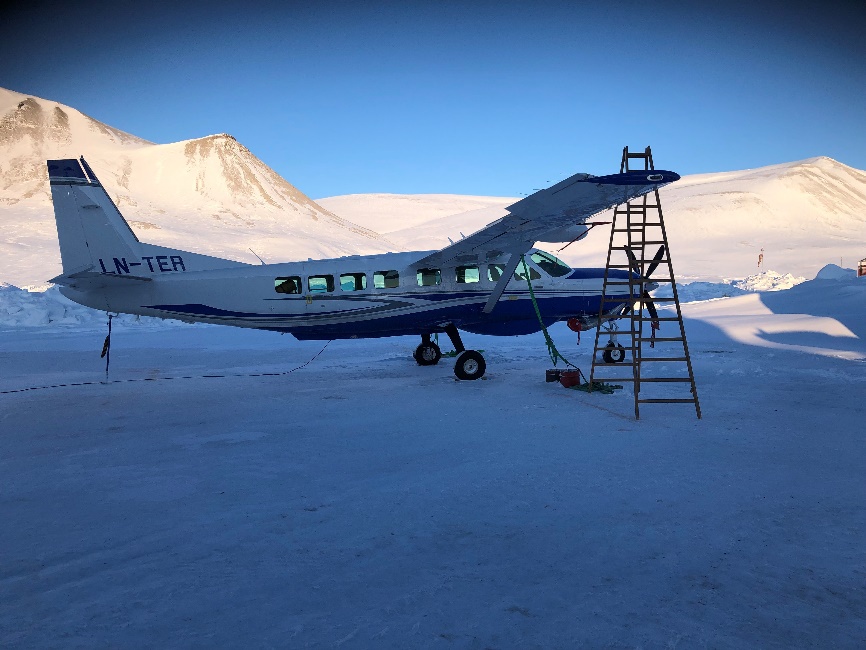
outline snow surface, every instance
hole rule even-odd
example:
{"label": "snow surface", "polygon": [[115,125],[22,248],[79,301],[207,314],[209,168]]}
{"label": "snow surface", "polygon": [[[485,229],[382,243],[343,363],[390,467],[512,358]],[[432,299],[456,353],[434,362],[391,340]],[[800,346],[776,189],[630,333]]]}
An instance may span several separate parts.
{"label": "snow surface", "polygon": [[[114,326],[110,383],[102,384],[104,323],[4,329],[0,342],[0,391],[85,382],[81,385],[0,394],[0,582],[0,647],[109,647],[570,648],[574,647],[853,648],[866,644],[866,505],[864,405],[866,385],[866,281],[850,279],[807,281],[793,288],[683,305],[704,419],[697,420],[691,406],[646,405],[635,422],[630,388],[611,395],[581,393],[543,382],[549,362],[541,335],[502,338],[465,335],[467,346],[484,349],[489,372],[481,382],[456,382],[447,358],[436,367],[418,367],[411,359],[415,338],[331,342],[312,363],[289,374],[322,350],[323,345],[268,333],[200,325]],[[591,334],[577,347],[574,334],[558,323],[551,331],[564,355],[588,371]]]}

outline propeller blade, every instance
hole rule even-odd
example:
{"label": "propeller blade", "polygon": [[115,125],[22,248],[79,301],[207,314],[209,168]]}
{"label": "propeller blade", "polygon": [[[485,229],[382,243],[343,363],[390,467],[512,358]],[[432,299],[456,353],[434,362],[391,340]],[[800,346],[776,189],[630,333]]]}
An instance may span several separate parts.
{"label": "propeller blade", "polygon": [[628,258],[631,269],[635,275],[639,277],[641,276],[640,269],[636,258],[634,254],[630,249],[626,246],[625,251]]}
{"label": "propeller blade", "polygon": [[651,297],[648,292],[644,292],[642,298],[646,308],[649,313],[651,319],[657,321],[658,317],[658,313]]}
{"label": "propeller blade", "polygon": [[646,277],[649,278],[653,273],[658,266],[666,251],[665,245],[661,245],[647,270]]}

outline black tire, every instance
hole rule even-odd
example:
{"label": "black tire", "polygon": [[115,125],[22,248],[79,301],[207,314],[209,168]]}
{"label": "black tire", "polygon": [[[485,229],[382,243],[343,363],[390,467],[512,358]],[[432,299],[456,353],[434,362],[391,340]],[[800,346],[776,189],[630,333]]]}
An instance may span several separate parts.
{"label": "black tire", "polygon": [[619,363],[625,360],[626,353],[623,346],[610,342],[603,352],[603,359],[605,363]]}
{"label": "black tire", "polygon": [[436,365],[440,360],[442,355],[439,346],[431,342],[429,343],[421,343],[416,349],[413,355],[414,358],[419,365],[424,366]]}
{"label": "black tire", "polygon": [[480,378],[484,375],[486,368],[486,363],[483,357],[479,352],[472,350],[466,350],[460,354],[457,358],[454,370],[455,376],[461,380],[475,380]]}

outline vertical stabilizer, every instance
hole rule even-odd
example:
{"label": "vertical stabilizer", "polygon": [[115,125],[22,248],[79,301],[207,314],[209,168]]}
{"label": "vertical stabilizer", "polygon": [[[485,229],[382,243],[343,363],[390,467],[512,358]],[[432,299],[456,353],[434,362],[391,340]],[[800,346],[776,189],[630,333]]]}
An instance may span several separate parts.
{"label": "vertical stabilizer", "polygon": [[130,267],[141,267],[141,244],[120,213],[82,156],[78,159],[51,160],[47,162],[64,275],[90,271],[101,273],[130,273]]}

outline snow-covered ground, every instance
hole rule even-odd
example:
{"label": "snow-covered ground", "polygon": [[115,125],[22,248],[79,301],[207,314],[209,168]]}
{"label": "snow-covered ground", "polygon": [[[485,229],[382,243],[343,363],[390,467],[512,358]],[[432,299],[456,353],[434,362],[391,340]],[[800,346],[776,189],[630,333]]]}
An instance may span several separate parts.
{"label": "snow-covered ground", "polygon": [[[115,322],[109,384],[99,354],[105,333],[102,315],[76,324],[0,328],[0,392],[79,382],[86,385],[0,393],[0,584],[0,647],[117,647],[568,648],[575,647],[852,648],[866,645],[866,483],[862,480],[866,460],[866,283],[829,268],[828,279],[805,282],[790,289],[697,302],[683,307],[704,418],[698,421],[690,405],[645,405],[637,422],[629,387],[612,395],[586,394],[543,382],[549,362],[541,335],[502,338],[465,336],[469,346],[485,349],[489,374],[478,382],[455,382],[449,360],[422,369],[411,360],[414,338],[332,342],[309,365],[284,375],[321,352],[323,345],[268,333],[198,325]],[[592,337],[575,346],[575,335],[560,324],[551,330],[563,354],[588,371]]]}
{"label": "snow-covered ground", "polygon": [[[580,647],[843,648],[866,647],[866,405],[866,281],[829,262],[862,258],[866,174],[822,157],[760,169],[689,176],[661,192],[703,415],[699,421],[690,405],[645,405],[635,421],[631,386],[612,395],[588,394],[543,382],[549,362],[541,335],[505,338],[465,336],[467,346],[484,350],[489,369],[481,382],[455,382],[450,360],[422,369],[411,360],[415,338],[315,343],[267,333],[122,316],[114,321],[109,382],[101,358],[106,315],[70,303],[55,290],[29,292],[1,282],[35,285],[59,273],[59,257],[43,165],[46,157],[86,154],[143,240],[254,262],[252,250],[269,261],[366,251],[437,248],[500,217],[512,198],[442,195],[357,195],[310,201],[228,135],[157,146],[51,102],[0,90],[0,178],[0,369],[0,647],[122,647],[565,648]],[[560,255],[575,266],[602,267],[608,241],[601,228]],[[576,346],[575,335],[559,323],[551,331],[564,355],[588,372],[593,333]],[[755,273],[760,250],[773,270]]]}

